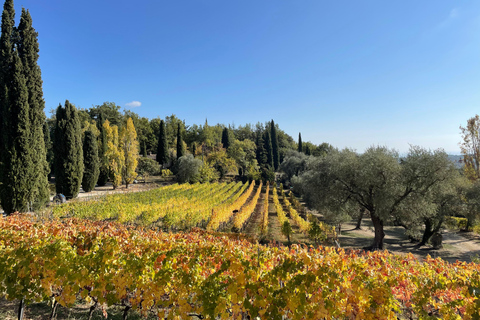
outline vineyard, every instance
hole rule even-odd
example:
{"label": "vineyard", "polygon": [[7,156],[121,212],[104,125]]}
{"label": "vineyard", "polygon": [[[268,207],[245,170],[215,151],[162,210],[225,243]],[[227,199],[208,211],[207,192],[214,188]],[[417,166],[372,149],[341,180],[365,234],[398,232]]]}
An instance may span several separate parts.
{"label": "vineyard", "polygon": [[74,201],[52,208],[50,218],[16,215],[0,219],[0,290],[6,299],[28,303],[53,301],[52,319],[59,304],[68,309],[80,301],[90,306],[86,315],[90,319],[94,312],[103,312],[106,317],[109,306],[122,307],[124,320],[131,309],[143,315],[169,319],[356,319],[480,319],[480,268],[478,264],[461,262],[451,264],[439,259],[417,260],[413,255],[399,256],[383,252],[368,252],[304,245],[281,246],[274,243],[261,245],[251,237],[241,234],[257,213],[258,229],[263,235],[268,233],[272,218],[282,225],[294,225],[298,232],[316,241],[336,238],[335,229],[319,221],[310,215],[292,193],[286,194],[282,187],[253,183],[177,184],[143,192],[119,195],[110,195],[89,201]]}
{"label": "vineyard", "polygon": [[455,263],[449,264],[440,259],[426,259],[423,263],[410,256],[402,257],[383,252],[362,252],[322,247],[317,248],[294,245],[290,247],[263,246],[223,234],[215,234],[197,229],[187,233],[168,233],[114,223],[75,219],[54,220],[39,222],[30,217],[13,216],[0,219],[0,284],[8,299],[23,299],[27,302],[54,300],[64,306],[72,306],[76,300],[83,299],[92,305],[91,312],[113,305],[123,305],[126,315],[131,308],[137,310],[144,315],[153,314],[170,319],[187,319],[195,315],[200,318],[243,319],[247,316],[265,319],[362,319],[395,319],[399,317],[412,318],[478,319],[480,307],[480,268],[478,264]]}
{"label": "vineyard", "polygon": [[[165,229],[183,230],[195,227],[199,227],[214,231],[225,228],[227,223],[234,217],[232,212],[241,210],[243,205],[248,206],[247,201],[254,189],[255,182],[243,184],[232,182],[231,183],[193,184],[174,184],[169,186],[143,192],[132,193],[124,195],[110,195],[89,201],[80,201],[63,204],[52,208],[53,217],[73,217],[97,220],[115,220],[122,223],[150,226],[159,226]],[[257,189],[261,191],[261,184]],[[248,210],[244,207],[243,212]]]}

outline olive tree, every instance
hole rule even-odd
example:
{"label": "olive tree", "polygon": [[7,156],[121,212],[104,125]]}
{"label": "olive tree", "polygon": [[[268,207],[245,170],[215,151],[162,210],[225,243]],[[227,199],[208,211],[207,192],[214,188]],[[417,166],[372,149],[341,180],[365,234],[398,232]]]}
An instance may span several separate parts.
{"label": "olive tree", "polygon": [[450,173],[450,168],[444,160],[444,152],[438,150],[433,152],[417,147],[412,147],[407,157],[400,159],[398,153],[394,150],[379,146],[369,148],[362,155],[348,149],[341,151],[334,151],[322,158],[310,158],[307,162],[307,170],[298,177],[292,180],[295,186],[301,190],[306,201],[320,211],[324,208],[334,212],[340,213],[345,210],[345,206],[353,205],[369,210],[375,233],[372,249],[383,249],[384,245],[383,241],[385,236],[384,224],[393,221],[398,214],[402,204],[408,200],[421,199],[429,190],[442,183]]}

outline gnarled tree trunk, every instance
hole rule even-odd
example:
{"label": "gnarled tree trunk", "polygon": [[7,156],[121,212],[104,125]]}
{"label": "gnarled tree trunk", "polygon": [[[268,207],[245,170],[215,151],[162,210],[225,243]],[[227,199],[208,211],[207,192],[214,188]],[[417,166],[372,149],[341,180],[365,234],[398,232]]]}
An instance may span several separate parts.
{"label": "gnarled tree trunk", "polygon": [[375,235],[374,240],[374,241],[371,248],[369,249],[375,250],[380,249],[378,250],[382,250],[384,249],[384,245],[383,241],[385,236],[384,229],[383,221],[379,218],[375,212],[376,211],[371,211],[370,214],[371,214],[371,218],[374,228]]}

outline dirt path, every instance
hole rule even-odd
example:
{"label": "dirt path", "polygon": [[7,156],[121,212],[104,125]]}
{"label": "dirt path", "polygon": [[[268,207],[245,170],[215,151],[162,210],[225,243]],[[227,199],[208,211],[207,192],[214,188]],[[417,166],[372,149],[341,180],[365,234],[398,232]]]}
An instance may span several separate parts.
{"label": "dirt path", "polygon": [[[440,257],[445,260],[450,262],[461,261],[471,262],[472,258],[476,258],[480,257],[480,241],[479,237],[472,234],[464,233],[458,233],[446,230],[442,232],[443,240],[443,249],[436,250],[429,246],[418,247],[417,243],[412,243],[404,234],[404,229],[401,227],[395,227],[385,227],[385,245],[386,249],[393,253],[406,254],[410,252],[420,259],[429,255],[435,258]],[[360,249],[371,244],[374,236],[373,228],[370,220],[366,218],[362,222],[362,230],[354,230],[355,222],[348,223],[343,225],[342,233],[339,237],[339,241],[342,247]]]}
{"label": "dirt path", "polygon": [[263,217],[263,213],[264,201],[266,194],[262,192],[260,195],[256,205],[255,209],[247,223],[245,228],[244,233],[253,237],[257,239],[260,238],[261,232],[260,228],[261,228]]}

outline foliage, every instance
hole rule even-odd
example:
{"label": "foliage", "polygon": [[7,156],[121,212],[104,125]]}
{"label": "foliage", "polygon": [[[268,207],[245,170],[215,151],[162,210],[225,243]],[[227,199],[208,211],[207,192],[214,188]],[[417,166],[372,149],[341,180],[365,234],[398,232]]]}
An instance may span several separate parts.
{"label": "foliage", "polygon": [[133,122],[131,118],[128,118],[125,126],[122,128],[120,136],[120,146],[122,150],[124,155],[124,159],[122,171],[122,178],[125,182],[127,188],[133,181],[137,176],[136,172],[136,168],[138,163],[139,153],[139,147],[138,143],[137,136]]}
{"label": "foliage", "polygon": [[[102,305],[128,304],[145,315],[153,313],[160,318],[188,318],[195,314],[202,318],[219,319],[238,319],[243,317],[269,319],[355,319],[393,319],[402,318],[434,319],[478,318],[479,312],[480,266],[474,263],[448,263],[440,259],[427,258],[421,262],[410,254],[405,256],[393,255],[385,251],[370,252],[336,249],[329,247],[308,248],[294,245],[290,248],[263,246],[240,239],[195,230],[187,233],[168,233],[123,226],[117,223],[96,222],[73,219],[40,223],[21,216],[0,219],[0,241],[6,245],[0,253],[0,288],[9,300],[25,298],[25,302],[57,300],[62,306],[71,307],[79,297],[93,305],[95,301]],[[159,289],[162,295],[162,299],[158,299]]]}
{"label": "foliage", "polygon": [[63,108],[60,104],[57,110],[56,115],[55,138],[54,142],[55,164],[55,176],[56,192],[64,194],[67,199],[75,198],[78,194],[83,177],[84,166],[83,161],[83,144],[81,134],[81,129],[80,122],[76,108],[67,99]]}
{"label": "foliage", "polygon": [[280,154],[278,138],[276,127],[273,118],[270,123],[270,132],[272,148],[273,160],[273,166],[275,171],[277,171],[279,167],[280,163]]}
{"label": "foliage", "polygon": [[301,133],[299,133],[298,140],[298,150],[296,151],[300,152],[303,152],[303,146],[302,142]]}
{"label": "foliage", "polygon": [[152,175],[156,175],[161,174],[161,168],[158,162],[150,158],[146,157],[139,157],[138,162],[138,164],[136,170],[138,174],[143,176],[145,178]]}
{"label": "foliage", "polygon": [[291,240],[290,238],[293,232],[292,228],[290,224],[289,220],[285,220],[281,226],[281,232],[287,239],[289,244],[290,242],[291,244]]}
{"label": "foliage", "polygon": [[97,126],[99,129],[99,133],[98,150],[100,165],[100,172],[99,177],[97,183],[100,187],[106,185],[109,176],[110,176],[108,160],[105,155],[107,153],[108,145],[108,141],[107,134],[103,125],[105,121],[103,115],[100,115],[100,117],[97,121]]}
{"label": "foliage", "polygon": [[200,169],[203,165],[203,163],[200,159],[196,159],[190,154],[183,156],[178,159],[178,171],[176,175],[179,182],[183,183],[187,182],[194,183],[199,180],[199,173]]}
{"label": "foliage", "polygon": [[350,204],[362,207],[369,211],[375,230],[374,248],[382,248],[384,235],[383,226],[385,222],[392,221],[398,216],[401,203],[409,201],[424,201],[426,195],[434,188],[440,185],[452,175],[452,165],[442,150],[428,151],[418,147],[411,147],[409,154],[400,163],[397,153],[384,147],[371,147],[363,154],[359,154],[347,149],[340,152],[335,151],[321,158],[314,157],[307,162],[307,170],[297,178],[293,179],[297,189],[301,191],[305,200],[320,211],[324,209],[340,213],[345,210],[345,205]]}
{"label": "foliage", "polygon": [[182,135],[181,125],[180,123],[178,124],[177,137],[176,143],[177,147],[177,159],[178,159],[185,155],[185,146],[183,142]]}
{"label": "foliage", "polygon": [[228,128],[225,127],[222,132],[222,142],[223,148],[227,149],[229,148],[231,144],[229,132]]}
{"label": "foliage", "polygon": [[124,153],[121,148],[118,133],[118,127],[114,125],[110,126],[110,122],[107,120],[104,121],[103,126],[107,136],[107,150],[105,154],[108,164],[110,176],[114,190],[115,189],[122,184],[122,171],[124,167],[125,157]]}
{"label": "foliage", "polygon": [[97,182],[100,171],[100,165],[99,161],[98,152],[97,138],[91,130],[87,130],[84,135],[83,153],[84,167],[84,171],[82,181],[82,187],[85,192],[89,192],[93,190]]}
{"label": "foliage", "polygon": [[167,138],[165,130],[165,125],[163,120],[160,121],[160,126],[158,138],[158,143],[156,156],[156,160],[160,165],[164,166],[168,161],[168,151]]}
{"label": "foliage", "polygon": [[222,150],[211,152],[208,156],[206,160],[207,163],[218,171],[220,175],[220,179],[224,177],[225,175],[233,173],[237,173],[237,168],[235,160],[229,157],[228,156],[226,151],[223,148]]}
{"label": "foliage", "polygon": [[286,181],[290,181],[294,176],[298,176],[304,172],[307,168],[307,161],[310,157],[301,152],[290,150],[285,156],[285,158],[280,167],[279,170],[283,172],[283,177]]}
{"label": "foliage", "polygon": [[219,179],[219,174],[217,170],[211,165],[207,163],[203,163],[199,170],[198,175],[198,182],[202,183],[215,181]]}
{"label": "foliage", "polygon": [[466,128],[461,126],[460,127],[462,138],[462,142],[460,143],[460,147],[461,151],[464,156],[464,168],[465,174],[470,180],[474,181],[480,179],[480,116],[476,115],[475,117],[468,119]]}

